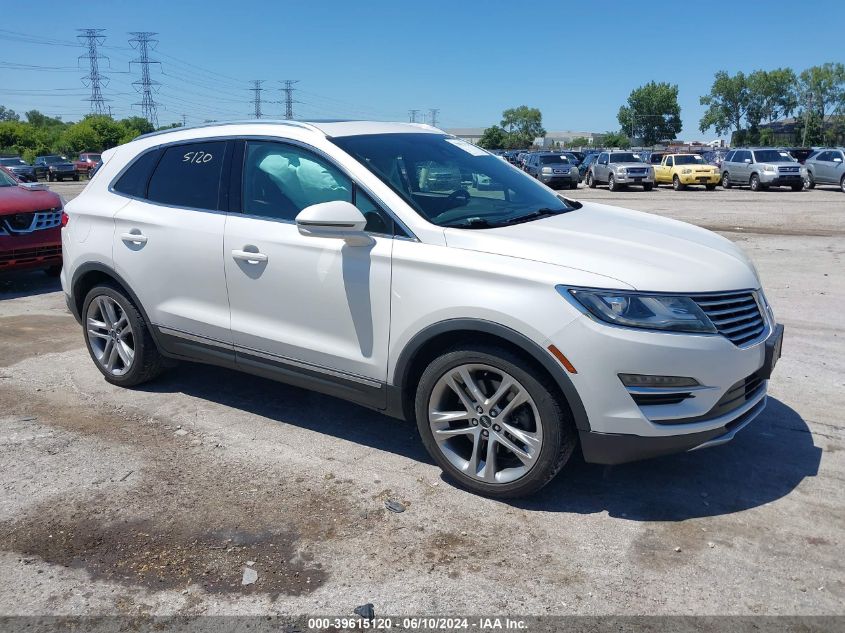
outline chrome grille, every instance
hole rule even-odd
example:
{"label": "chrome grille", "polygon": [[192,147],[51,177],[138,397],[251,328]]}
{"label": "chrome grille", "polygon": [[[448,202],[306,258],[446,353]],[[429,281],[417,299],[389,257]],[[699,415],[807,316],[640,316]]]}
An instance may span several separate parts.
{"label": "chrome grille", "polygon": [[798,173],[800,169],[798,166],[792,167],[794,166],[787,166],[785,167],[780,167],[778,168],[780,173]]}
{"label": "chrome grille", "polygon": [[764,332],[766,325],[754,292],[745,291],[740,292],[713,294],[704,296],[692,297],[695,302],[707,315],[720,333],[739,347],[756,339]]}
{"label": "chrome grille", "polygon": [[4,216],[0,216],[0,229],[4,229],[8,233],[14,234],[29,233],[34,231],[55,228],[60,226],[62,213],[61,209],[52,209],[42,211],[22,213]]}

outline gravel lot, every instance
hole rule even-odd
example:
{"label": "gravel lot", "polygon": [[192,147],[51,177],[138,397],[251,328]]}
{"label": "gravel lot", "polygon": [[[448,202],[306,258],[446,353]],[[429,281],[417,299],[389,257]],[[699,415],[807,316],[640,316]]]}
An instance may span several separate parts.
{"label": "gravel lot", "polygon": [[[845,329],[841,310],[845,302],[845,196],[832,188],[803,191],[635,191],[580,190],[568,194],[686,220],[718,231],[740,244],[756,262],[779,320],[787,325],[783,356],[771,382],[768,410],[728,446],[612,468],[572,463],[539,496],[511,504],[483,499],[454,488],[426,457],[410,426],[321,395],[219,369],[184,363],[145,388],[127,392],[104,382],[86,353],[80,328],[66,311],[57,282],[38,273],[0,279],[0,573],[0,614],[349,614],[355,606],[372,601],[378,614],[844,614],[845,592],[842,551],[845,544]],[[71,199],[85,183],[65,183],[52,188]],[[401,500],[408,509],[399,515],[384,510],[385,499]],[[245,565],[258,571],[257,583],[240,585]]]}

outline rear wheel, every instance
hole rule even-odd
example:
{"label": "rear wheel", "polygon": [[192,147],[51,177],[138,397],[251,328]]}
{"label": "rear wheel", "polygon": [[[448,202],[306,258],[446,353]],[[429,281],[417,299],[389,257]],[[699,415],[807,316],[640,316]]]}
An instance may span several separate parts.
{"label": "rear wheel", "polygon": [[676,175],[674,176],[673,177],[673,189],[677,191],[684,189],[684,186],[677,175]]}
{"label": "rear wheel", "polygon": [[730,179],[728,172],[724,172],[722,178],[722,187],[725,189],[729,189],[731,188],[731,184]]}
{"label": "rear wheel", "polygon": [[463,487],[480,494],[503,498],[530,494],[548,483],[570,458],[577,443],[577,435],[567,407],[561,402],[551,381],[522,358],[506,349],[481,344],[451,348],[431,363],[420,378],[415,400],[417,425],[425,447],[444,472]]}
{"label": "rear wheel", "polygon": [[596,188],[596,183],[593,175],[592,172],[588,172],[587,176],[586,183],[589,188]]}
{"label": "rear wheel", "polygon": [[618,185],[616,183],[615,178],[613,174],[608,175],[608,187],[609,191],[615,191],[618,189]]}
{"label": "rear wheel", "polygon": [[103,284],[91,289],[85,299],[82,312],[84,320],[86,346],[95,364],[107,381],[118,386],[131,387],[151,380],[160,374],[164,366],[164,360],[157,348],[142,314],[121,289],[115,285]]}

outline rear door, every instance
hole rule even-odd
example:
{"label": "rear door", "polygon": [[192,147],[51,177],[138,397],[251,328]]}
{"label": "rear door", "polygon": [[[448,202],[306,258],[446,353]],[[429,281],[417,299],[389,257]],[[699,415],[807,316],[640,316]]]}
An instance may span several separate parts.
{"label": "rear door", "polygon": [[608,153],[602,152],[599,156],[594,167],[594,175],[596,180],[600,182],[606,182],[609,171],[608,162],[609,158]]}
{"label": "rear door", "polygon": [[842,180],[844,174],[845,176],[845,152],[838,150],[831,151],[830,174],[830,183],[838,185]]}
{"label": "rear door", "polygon": [[[223,267],[223,239],[226,216],[220,209],[225,191],[222,177],[230,143],[224,140],[211,139],[175,145],[151,151],[139,158],[115,184],[115,190],[133,197],[116,215],[113,253],[116,270],[126,279],[146,311],[152,325],[167,337],[194,341],[211,347],[231,349],[230,317]],[[126,187],[122,183],[125,177],[133,177]],[[142,173],[132,174],[133,167]]]}

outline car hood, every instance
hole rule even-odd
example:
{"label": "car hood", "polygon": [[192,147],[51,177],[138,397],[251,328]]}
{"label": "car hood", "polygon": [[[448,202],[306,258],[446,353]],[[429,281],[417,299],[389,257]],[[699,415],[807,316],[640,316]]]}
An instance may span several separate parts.
{"label": "car hood", "polygon": [[634,168],[642,168],[647,169],[651,167],[651,165],[646,163],[638,162],[625,162],[621,163],[615,162],[608,165],[612,170],[618,167],[623,167],[627,169]]}
{"label": "car hood", "polygon": [[61,207],[61,199],[57,194],[46,190],[28,190],[19,186],[0,187],[0,215],[6,215],[24,212],[41,211]]}
{"label": "car hood", "polygon": [[694,293],[759,288],[759,282],[753,265],[741,250],[726,238],[696,226],[646,213],[585,202],[582,208],[568,213],[506,227],[474,230],[447,228],[445,233],[448,246],[536,261],[588,272],[608,278],[607,288],[622,288],[626,285],[644,291]]}

